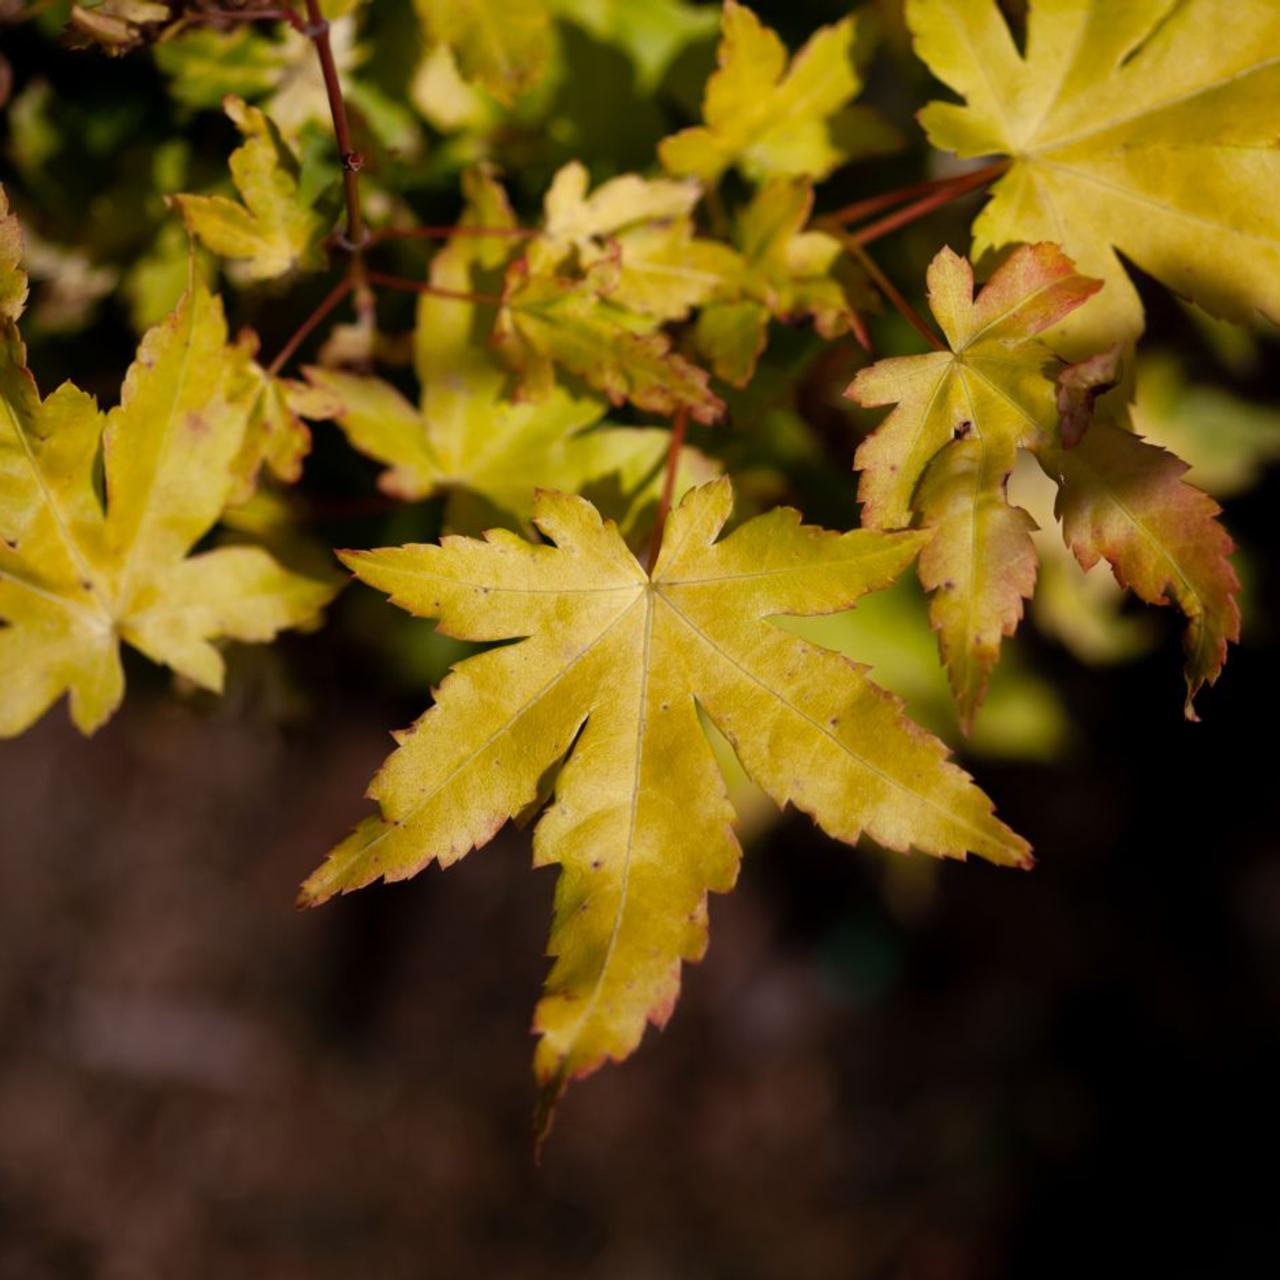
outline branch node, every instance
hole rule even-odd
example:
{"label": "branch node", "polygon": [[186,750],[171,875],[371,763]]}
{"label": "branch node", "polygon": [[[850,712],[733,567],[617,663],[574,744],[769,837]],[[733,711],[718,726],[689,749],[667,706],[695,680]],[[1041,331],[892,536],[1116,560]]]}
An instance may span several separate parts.
{"label": "branch node", "polygon": [[354,241],[346,233],[340,230],[335,230],[331,237],[332,243],[346,252],[354,254],[360,252],[372,242],[373,236],[368,228],[364,226],[360,237]]}
{"label": "branch node", "polygon": [[359,173],[363,168],[365,161],[362,153],[357,151],[353,151],[342,154],[341,158],[341,163],[344,170],[353,173]]}
{"label": "branch node", "polygon": [[329,32],[330,24],[326,18],[322,17],[318,20],[304,24],[297,28],[303,35],[310,39],[315,40]]}

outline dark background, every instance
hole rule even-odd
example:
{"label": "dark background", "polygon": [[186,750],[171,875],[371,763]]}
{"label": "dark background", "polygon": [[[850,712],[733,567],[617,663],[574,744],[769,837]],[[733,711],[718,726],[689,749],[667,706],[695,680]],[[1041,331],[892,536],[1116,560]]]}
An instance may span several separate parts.
{"label": "dark background", "polygon": [[[294,886],[365,809],[361,788],[424,697],[382,671],[374,600],[349,594],[326,631],[235,657],[227,699],[184,698],[132,657],[126,708],[89,742],[72,732],[61,706],[0,754],[0,1277],[29,1278],[314,1277],[889,1278],[1269,1273],[1275,1263],[1277,1018],[1280,1013],[1280,870],[1275,805],[1277,476],[1229,505],[1227,522],[1249,553],[1253,595],[1247,637],[1193,725],[1183,722],[1175,620],[1153,658],[1091,671],[1027,631],[1037,664],[1055,680],[1076,727],[1074,750],[1055,766],[974,764],[1005,818],[1035,843],[1039,865],[1027,875],[974,864],[920,865],[904,891],[876,852],[838,847],[793,814],[749,845],[737,892],[712,902],[712,949],[687,975],[678,1014],[632,1058],[571,1089],[539,1169],[532,1160],[529,1019],[542,976],[552,873],[529,874],[528,836],[510,832],[454,868],[298,913]],[[49,73],[68,95],[111,92],[126,65],[138,98],[159,93],[145,62],[78,61],[25,33],[0,33],[18,77]],[[39,349],[45,389],[67,368],[111,386],[133,342],[109,307],[93,329]],[[371,471],[323,434],[307,476],[314,493],[370,491]],[[1152,288],[1153,332],[1197,369],[1203,357],[1168,302]],[[910,179],[904,162],[841,179],[855,196]],[[377,540],[385,526],[353,518],[318,531],[337,546]],[[921,229],[923,243],[960,242],[970,207]],[[899,279],[918,279],[910,237],[884,253]],[[1274,397],[1274,347],[1242,391]],[[768,13],[793,38],[829,14]],[[799,489],[805,509],[836,500]],[[851,438],[829,445],[846,467]]]}

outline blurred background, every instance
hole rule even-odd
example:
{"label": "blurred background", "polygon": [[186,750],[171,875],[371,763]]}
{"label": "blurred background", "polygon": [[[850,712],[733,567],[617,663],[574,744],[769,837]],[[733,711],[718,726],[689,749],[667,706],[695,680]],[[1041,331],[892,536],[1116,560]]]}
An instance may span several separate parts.
{"label": "blurred background", "polygon": [[[1277,1245],[1274,1151],[1280,1007],[1280,831],[1274,816],[1280,472],[1276,339],[1223,326],[1140,280],[1151,321],[1135,386],[1138,429],[1193,462],[1193,478],[1224,501],[1245,584],[1245,640],[1199,705],[1203,724],[1183,721],[1178,618],[1126,603],[1105,576],[1080,574],[1056,543],[1050,494],[1020,471],[1012,493],[1043,525],[1041,587],[969,745],[960,742],[918,591],[912,581],[805,632],[860,659],[952,745],[1039,857],[1030,875],[838,847],[796,814],[773,815],[725,758],[743,810],[746,858],[738,890],[712,902],[708,958],[688,971],[677,1015],[630,1060],[571,1089],[539,1169],[532,1159],[529,1019],[542,980],[553,873],[531,873],[528,835],[511,830],[454,868],[297,913],[295,885],[363,813],[365,782],[460,650],[358,586],[342,594],[321,632],[230,652],[227,697],[193,694],[130,652],[126,708],[91,741],[72,731],[60,706],[0,756],[0,1278],[266,1277],[911,1278],[1266,1272]],[[66,5],[0,3],[0,177],[25,225],[34,296],[24,327],[42,390],[70,375],[111,405],[140,331],[166,312],[185,278],[187,242],[163,195],[221,188],[235,133],[216,107],[234,89],[289,121],[312,182],[334,177],[318,80],[290,38],[210,27],[120,60],[61,44]],[[607,20],[611,6],[557,0],[554,57],[542,85],[512,108],[441,89],[407,2],[374,0],[338,29],[373,207],[445,222],[456,214],[458,170],[477,157],[500,163],[526,220],[558,164],[580,156],[597,176],[652,165],[654,140],[693,117],[715,45],[716,10],[655,0],[644,33]],[[752,504],[786,501],[837,528],[856,521],[852,451],[876,418],[854,413],[839,394],[865,356],[799,330],[774,332],[769,365],[731,405],[731,430],[696,443],[732,466]],[[236,522],[301,557],[436,535],[441,502],[393,505],[332,424],[319,424],[301,486],[269,495]],[[941,172],[911,117],[936,87],[910,55],[896,3],[869,5],[865,96],[902,135],[896,155],[847,167],[820,189],[820,210]],[[913,298],[940,243],[966,248],[971,198],[877,245],[877,260]],[[228,292],[231,312],[274,352],[328,284],[316,277]],[[840,5],[761,3],[755,7],[795,48]],[[919,341],[891,315],[872,318],[878,353],[917,351]],[[411,304],[386,298],[378,314],[392,339],[411,325]],[[420,248],[398,266],[421,274]]]}

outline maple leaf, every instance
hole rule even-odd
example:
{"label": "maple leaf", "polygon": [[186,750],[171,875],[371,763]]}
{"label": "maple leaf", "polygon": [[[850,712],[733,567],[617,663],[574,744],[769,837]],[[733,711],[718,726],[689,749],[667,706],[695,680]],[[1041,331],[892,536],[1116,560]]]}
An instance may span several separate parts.
{"label": "maple leaf", "polygon": [[608,180],[588,195],[589,175],[585,165],[573,160],[558,169],[544,197],[543,233],[534,247],[548,258],[547,267],[559,267],[566,250],[577,249],[585,267],[599,255],[602,241],[638,224],[687,217],[702,196],[701,185],[690,180],[648,179],[630,172]]}
{"label": "maple leaf", "polygon": [[[514,401],[505,392],[511,376],[485,346],[488,307],[455,298],[424,295],[419,298],[412,354],[421,390],[417,407],[382,379],[319,369],[306,372],[313,385],[339,402],[338,422],[355,448],[388,465],[379,482],[383,490],[406,500],[425,498],[444,488],[451,493],[449,524],[454,530],[463,524],[461,492],[481,497],[497,510],[522,522],[529,518],[535,487],[556,487],[575,491],[607,477],[615,477],[630,517],[653,495],[670,437],[666,429],[601,426],[605,406],[598,397],[553,386],[542,399]],[[510,251],[504,238],[459,235],[433,257],[430,284],[455,293],[484,293],[492,287]],[[467,202],[460,227],[514,228],[516,221],[502,187],[487,170],[471,170],[462,179]],[[705,479],[710,464],[691,448],[683,454],[681,491],[699,473]]]}
{"label": "maple leaf", "polygon": [[159,37],[162,27],[172,20],[170,5],[152,0],[97,0],[97,3],[73,4],[68,15],[67,37],[73,47],[86,48],[94,45],[110,56],[121,56]]}
{"label": "maple leaf", "polygon": [[[169,90],[178,101],[197,109],[217,108],[230,94],[256,102],[285,136],[294,139],[309,122],[329,124],[331,116],[325,84],[312,39],[289,26],[270,34],[242,25],[223,32],[206,26],[191,28],[154,46],[154,60],[170,79]],[[384,103],[370,85],[354,77],[366,52],[357,44],[356,18],[342,14],[352,5],[321,4],[329,25],[330,44],[344,96],[382,143],[406,149],[403,131],[394,119],[388,121]],[[382,111],[364,111],[364,107],[381,104]]]}
{"label": "maple leaf", "polygon": [[[0,690],[0,734],[13,735],[28,727],[64,692],[69,692],[72,720],[86,734],[102,725],[123,696],[122,640],[208,689],[220,690],[224,666],[213,639],[269,640],[282,628],[310,623],[335,588],[287,571],[261,548],[244,546],[187,554],[219,518],[233,482],[231,467],[244,433],[248,406],[233,399],[241,357],[227,342],[221,304],[197,283],[168,320],[144,335],[117,407],[104,416],[91,397],[67,383],[42,402],[25,367],[25,351],[11,322],[0,328],[0,585]],[[94,477],[100,455],[105,479],[105,505],[99,498]]]}
{"label": "maple leaf", "polygon": [[241,339],[239,347],[246,357],[241,373],[249,388],[239,394],[249,398],[250,407],[241,447],[231,465],[236,481],[227,501],[232,505],[246,501],[253,491],[263,464],[280,481],[291,485],[301,477],[303,460],[311,449],[311,434],[303,419],[316,421],[335,419],[342,411],[342,403],[332,391],[308,382],[272,375],[253,358],[257,350],[257,336],[247,332]]}
{"label": "maple leaf", "polygon": [[21,231],[17,216],[9,212],[7,195],[0,185],[0,321],[16,322],[24,309],[28,293],[28,280],[22,265],[23,252]]}
{"label": "maple leaf", "polygon": [[1100,302],[1068,323],[1063,335],[1068,353],[1077,357],[1138,335],[1143,325],[1141,302],[1116,252],[1215,314],[1240,321],[1280,316],[1280,210],[1273,196],[1280,181],[1280,155],[1273,144],[1280,129],[1280,7],[1271,0],[1149,0],[1119,6],[1095,1],[1031,0],[1025,57],[1020,54],[994,0],[908,0],[907,13],[919,54],[941,80],[966,99],[963,105],[932,103],[919,117],[934,145],[967,156],[1001,153],[1014,159],[974,226],[975,257],[1014,241],[1056,240],[1084,270],[1109,284]]}
{"label": "maple leaf", "polygon": [[1086,571],[1103,558],[1110,563],[1120,583],[1151,604],[1177,603],[1189,621],[1184,637],[1187,719],[1196,720],[1193,698],[1204,684],[1214,684],[1226,660],[1228,643],[1240,637],[1239,582],[1228,558],[1235,546],[1216,518],[1222,510],[1212,498],[1182,480],[1187,464],[1104,417],[1093,423],[1080,444],[1071,449],[1041,450],[1041,462],[1061,483],[1057,507],[1066,541]]}
{"label": "maple leaf", "polygon": [[632,0],[551,0],[553,10],[590,33],[599,42],[613,46],[626,53],[635,66],[635,92],[641,96],[652,94],[659,86],[666,72],[682,49],[692,41],[713,33],[719,24],[718,15],[709,7],[680,0],[648,0],[638,5]]}
{"label": "maple leaf", "polygon": [[501,102],[511,106],[515,98],[538,82],[545,69],[550,49],[550,14],[545,0],[414,0],[425,32],[430,41],[449,46],[455,54],[458,68],[466,80],[478,83]]}
{"label": "maple leaf", "polygon": [[966,733],[984,694],[1004,636],[1014,633],[1035,583],[1036,559],[1030,535],[1035,526],[1026,513],[1009,505],[1005,487],[1019,447],[1030,448],[1048,439],[1058,421],[1054,383],[1044,373],[1046,365],[1064,367],[1035,337],[1097,292],[1100,283],[1078,275],[1056,246],[1044,244],[1018,249],[975,298],[971,266],[946,248],[935,257],[928,271],[929,303],[950,345],[949,351],[883,360],[858,374],[848,393],[866,407],[895,403],[895,410],[856,453],[864,522],[874,528],[906,528],[916,513],[936,535],[920,561],[921,583],[934,594],[930,612]]}
{"label": "maple leaf", "polygon": [[696,236],[691,213],[703,194],[700,184],[691,180],[651,179],[628,173],[609,180],[588,195],[587,168],[575,161],[560,168],[544,199],[543,233],[530,245],[526,258],[531,273],[544,275],[573,270],[589,273],[593,288],[616,307],[663,321],[683,320],[691,309],[728,290],[742,268],[738,255],[722,242]]}
{"label": "maple leaf", "polygon": [[325,265],[319,242],[327,228],[317,211],[299,198],[299,162],[269,117],[236,96],[224,98],[224,108],[246,139],[232,154],[228,165],[243,204],[224,197],[183,194],[171,197],[182,211],[190,229],[213,253],[241,262],[245,280],[261,280],[279,276],[295,268],[310,269]]}
{"label": "maple leaf", "polygon": [[493,333],[493,343],[519,378],[519,395],[536,400],[547,396],[554,389],[557,364],[606,395],[616,405],[629,400],[638,407],[668,416],[684,408],[697,422],[712,423],[723,413],[723,402],[709,389],[707,373],[671,349],[671,340],[657,329],[658,319],[618,306],[600,294],[610,286],[602,281],[531,273],[523,259],[515,261],[507,273],[502,306]]}
{"label": "maple leaf", "polygon": [[751,10],[733,0],[726,0],[722,18],[722,39],[718,49],[718,68],[707,81],[703,105],[704,124],[681,131],[661,141],[658,156],[669,173],[698,177],[712,184],[734,165],[755,182],[774,176],[807,176],[820,180],[853,156],[890,148],[895,138],[870,112],[846,106],[862,87],[853,59],[857,22],[854,16],[818,30],[788,64],[786,45]]}
{"label": "maple leaf", "polygon": [[[858,374],[848,393],[865,406],[896,405],[889,417],[857,450],[864,524],[885,529],[908,527],[915,520],[935,534],[919,563],[921,582],[933,595],[930,612],[966,732],[984,695],[1003,637],[1014,633],[1036,580],[1035,521],[1008,501],[1006,486],[1020,448],[1032,451],[1054,478],[1093,474],[1086,464],[1102,446],[1087,449],[1078,463],[1072,456],[1086,446],[1097,424],[1085,428],[1095,392],[1115,379],[1115,351],[1071,367],[1035,337],[1058,324],[1098,292],[1101,282],[1080,276],[1056,244],[1036,244],[1016,249],[975,298],[972,267],[947,248],[937,254],[928,271],[929,303],[951,350],[881,361]],[[1171,537],[1179,520],[1194,516],[1202,550],[1193,575],[1177,579],[1170,594],[1189,619],[1196,648],[1188,650],[1187,679],[1193,692],[1219,671],[1226,644],[1201,646],[1198,636],[1235,638],[1235,576],[1226,558],[1231,543],[1224,532],[1206,533],[1214,514],[1143,453],[1145,482],[1130,466],[1113,491],[1100,473],[1087,489],[1100,512],[1125,499],[1125,483],[1148,484],[1142,495],[1142,528],[1125,538],[1118,519],[1102,520],[1092,541],[1067,536],[1084,564],[1095,542],[1122,580],[1150,602],[1166,602],[1155,564],[1186,555]],[[1063,408],[1072,442],[1082,435],[1084,443],[1066,449]],[[1112,445],[1107,459],[1121,461],[1120,446]]]}
{"label": "maple leaf", "polygon": [[544,199],[543,233],[531,243],[526,256],[529,272],[542,275],[571,271],[589,274],[592,287],[615,307],[662,321],[683,320],[694,307],[732,289],[732,281],[743,272],[740,257],[724,243],[696,236],[691,215],[703,192],[699,183],[690,180],[648,179],[632,173],[611,179],[588,195],[589,176],[585,167],[574,160],[558,170]]}
{"label": "maple leaf", "polygon": [[762,186],[736,220],[735,239],[741,254],[741,269],[719,291],[727,296],[704,307],[698,318],[694,340],[700,352],[712,361],[715,374],[737,386],[745,386],[754,374],[756,363],[766,344],[769,318],[788,322],[811,317],[819,334],[828,340],[861,327],[856,308],[871,306],[875,302],[862,274],[834,236],[819,230],[806,230],[813,204],[812,185],[807,179],[774,179]]}
{"label": "maple leaf", "polygon": [[433,708],[407,732],[370,787],[381,813],[364,821],[302,887],[301,901],[312,905],[380,879],[402,880],[434,861],[446,867],[485,842],[538,797],[540,780],[564,761],[534,839],[535,865],[560,864],[550,948],[555,961],[535,1017],[535,1072],[551,1104],[569,1080],[634,1051],[648,1022],[665,1023],[677,997],[681,961],[699,959],[706,946],[707,893],[731,888],[740,862],[726,790],[699,719],[700,708],[732,744],[748,775],[780,805],[795,804],[836,838],[853,844],[863,832],[889,848],[960,857],[970,851],[1005,865],[1029,865],[1028,845],[993,816],[991,804],[936,740],[905,718],[899,701],[868,681],[866,669],[773,625],[770,618],[840,611],[895,578],[927,538],[919,533],[829,532],[802,525],[797,511],[776,508],[717,541],[733,506],[731,485],[723,479],[690,491],[669,519],[651,578],[634,558],[616,529],[580,496],[541,492],[533,520],[552,545],[528,543],[507,532],[342,555],[357,576],[449,635],[478,642],[523,638],[460,663],[439,688]]}

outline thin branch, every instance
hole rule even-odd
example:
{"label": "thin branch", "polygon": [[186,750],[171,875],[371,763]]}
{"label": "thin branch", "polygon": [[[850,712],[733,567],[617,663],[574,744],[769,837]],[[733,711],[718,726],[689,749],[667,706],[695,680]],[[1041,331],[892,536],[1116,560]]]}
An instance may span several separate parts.
{"label": "thin branch", "polygon": [[947,195],[942,204],[996,179],[1007,170],[1010,161],[1002,159],[979,169],[947,178],[924,181],[855,202],[819,219],[824,224],[846,225],[918,196]]}
{"label": "thin branch", "polygon": [[677,411],[672,428],[667,457],[663,488],[658,507],[648,555],[647,571],[652,574],[658,559],[668,516],[672,504],[681,454],[684,446],[688,419],[688,410],[682,407]]}
{"label": "thin branch", "polygon": [[257,9],[240,9],[198,12],[183,16],[193,21],[215,22],[221,20],[231,20],[236,22],[281,21],[287,22],[296,30],[302,30],[305,25],[295,10],[288,6]]}
{"label": "thin branch", "polygon": [[303,32],[311,39],[317,51],[330,109],[342,167],[346,210],[346,248],[353,254],[353,262],[359,255],[366,237],[361,208],[358,176],[364,162],[362,154],[354,150],[339,76],[331,45],[329,24],[320,7],[319,0],[305,0],[308,20]]}
{"label": "thin branch", "polygon": [[857,242],[865,245],[921,218],[958,198],[987,184],[1007,167],[1007,161],[963,176],[946,186],[852,233]]}
{"label": "thin branch", "polygon": [[541,234],[536,229],[517,227],[423,226],[407,228],[386,227],[373,230],[369,237],[370,243],[377,243],[385,240],[404,239],[448,239],[458,237],[484,237],[531,238]]}
{"label": "thin branch", "polygon": [[277,375],[299,347],[316,327],[346,296],[355,286],[351,275],[347,273],[325,297],[299,327],[267,368],[267,374],[273,377]]}
{"label": "thin branch", "polygon": [[366,277],[369,284],[378,287],[411,292],[471,303],[504,307],[508,305],[505,299],[499,295],[467,292],[440,287],[424,282],[379,272],[369,271]]}
{"label": "thin branch", "polygon": [[935,350],[944,351],[949,349],[875,262],[855,237],[846,233],[842,238],[851,254],[858,260],[876,286],[910,324]]}

